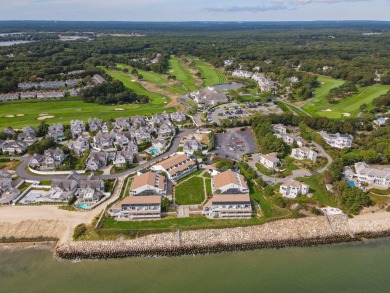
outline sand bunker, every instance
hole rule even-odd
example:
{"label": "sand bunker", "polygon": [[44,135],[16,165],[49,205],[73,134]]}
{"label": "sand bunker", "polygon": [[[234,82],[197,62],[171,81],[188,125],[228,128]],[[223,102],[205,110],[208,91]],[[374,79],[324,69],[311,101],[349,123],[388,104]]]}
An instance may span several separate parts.
{"label": "sand bunker", "polygon": [[15,116],[20,117],[22,117],[26,115],[24,114],[18,114]]}
{"label": "sand bunker", "polygon": [[54,116],[50,115],[43,116],[39,115],[41,116],[36,119],[38,120],[42,120],[54,118]]}
{"label": "sand bunker", "polygon": [[50,114],[44,113],[39,114],[40,118],[42,116],[46,116]]}
{"label": "sand bunker", "polygon": [[349,113],[342,113],[342,115],[346,117],[350,117],[352,115]]}
{"label": "sand bunker", "polygon": [[132,79],[131,82],[136,82],[136,80]]}
{"label": "sand bunker", "polygon": [[113,110],[118,111],[124,111],[124,109],[122,108],[116,108]]}
{"label": "sand bunker", "polygon": [[12,115],[5,115],[4,117],[8,118],[12,118],[16,116]]}
{"label": "sand bunker", "polygon": [[333,110],[329,109],[325,109],[327,110],[323,110],[321,111],[327,112],[331,112]]}

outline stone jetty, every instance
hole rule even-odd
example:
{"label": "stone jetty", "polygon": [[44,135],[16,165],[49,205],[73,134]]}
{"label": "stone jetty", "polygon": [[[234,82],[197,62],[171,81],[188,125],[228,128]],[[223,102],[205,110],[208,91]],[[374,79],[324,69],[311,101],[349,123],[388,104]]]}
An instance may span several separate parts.
{"label": "stone jetty", "polygon": [[360,241],[364,238],[381,237],[390,236],[390,213],[382,216],[370,217],[371,216],[349,219],[345,216],[330,216],[329,221],[324,217],[312,217],[296,219],[280,220],[256,226],[224,229],[213,229],[175,232],[150,235],[132,240],[104,241],[75,241],[58,245],[55,250],[55,256],[66,259],[98,259],[132,257],[150,257],[173,256],[216,253],[228,251],[236,251],[266,248],[278,248],[292,246],[306,246],[337,243],[342,242]]}

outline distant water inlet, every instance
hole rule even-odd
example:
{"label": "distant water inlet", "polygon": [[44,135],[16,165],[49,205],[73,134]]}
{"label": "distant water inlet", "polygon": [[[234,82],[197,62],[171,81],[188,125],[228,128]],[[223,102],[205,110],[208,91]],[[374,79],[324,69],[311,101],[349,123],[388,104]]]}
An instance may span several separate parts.
{"label": "distant water inlet", "polygon": [[246,86],[244,85],[246,84],[240,83],[232,82],[234,83],[222,84],[214,85],[213,87],[217,90],[222,90],[220,91],[227,90],[235,90]]}
{"label": "distant water inlet", "polygon": [[6,41],[0,42],[0,47],[10,46],[14,45],[19,44],[31,43],[33,41],[24,41],[21,40],[17,41]]}

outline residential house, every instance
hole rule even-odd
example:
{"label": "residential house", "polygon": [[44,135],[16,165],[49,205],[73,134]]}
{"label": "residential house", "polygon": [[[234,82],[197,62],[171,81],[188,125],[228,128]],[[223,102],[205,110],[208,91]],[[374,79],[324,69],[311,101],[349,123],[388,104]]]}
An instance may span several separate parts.
{"label": "residential house", "polygon": [[283,197],[291,198],[295,198],[300,194],[304,195],[308,193],[309,191],[309,186],[300,182],[293,180],[289,180],[281,185],[279,190]]}
{"label": "residential house", "polygon": [[99,150],[105,150],[112,149],[113,147],[113,141],[112,137],[109,133],[99,132],[98,132],[93,139],[95,148]]}
{"label": "residential house", "polygon": [[134,196],[155,195],[165,196],[167,193],[167,182],[166,177],[162,175],[155,172],[148,172],[141,175],[135,176],[132,183],[130,187],[130,195]]}
{"label": "residential house", "polygon": [[152,170],[165,172],[170,180],[177,180],[182,178],[192,173],[197,170],[197,164],[193,161],[189,155],[185,154],[180,155],[176,154],[161,162],[157,163],[151,167]]}
{"label": "residential house", "polygon": [[4,170],[0,170],[0,204],[10,204],[14,200],[20,195],[20,191],[13,186],[12,178],[10,173]]}
{"label": "residential house", "polygon": [[106,167],[108,163],[108,153],[103,151],[99,151],[101,152],[92,152],[89,157],[87,161],[86,168],[87,170],[91,170],[95,171],[99,169],[99,168]]}
{"label": "residential house", "polygon": [[187,154],[193,155],[195,151],[196,152],[201,152],[202,150],[202,145],[193,135],[190,139],[186,139],[184,142],[183,147],[183,151]]}
{"label": "residential house", "polygon": [[142,219],[156,219],[161,218],[161,196],[155,196],[128,196],[123,199],[120,203],[109,210],[109,214],[114,217],[123,218],[128,218],[133,220]]}
{"label": "residential house", "polygon": [[13,138],[14,137],[16,133],[11,127],[8,127],[6,128],[2,131],[3,135],[4,135],[9,138]]}
{"label": "residential house", "polygon": [[114,122],[116,128],[120,128],[124,130],[128,130],[130,127],[130,119],[125,117],[118,117],[120,118],[116,118],[115,124]]}
{"label": "residential house", "polygon": [[76,156],[82,156],[89,147],[89,143],[88,139],[81,136],[80,136],[74,141],[70,141],[68,145],[68,148],[72,151],[73,151]]}
{"label": "residential house", "polygon": [[277,168],[281,163],[277,156],[277,153],[270,153],[265,155],[261,154],[258,155],[259,159],[259,163],[263,165],[265,167],[271,170],[276,170]]}
{"label": "residential house", "polygon": [[151,134],[148,129],[144,127],[140,127],[135,131],[134,136],[135,137],[138,144],[140,144],[147,141],[152,141]]}
{"label": "residential house", "polygon": [[382,117],[380,118],[379,118],[373,121],[375,125],[376,124],[378,126],[383,126],[389,123],[386,122],[390,119],[387,117]]}
{"label": "residential house", "polygon": [[381,187],[388,188],[390,187],[390,169],[383,168],[383,169],[373,167],[363,162],[359,162],[354,165],[356,171],[355,175],[358,179],[359,182],[362,182],[374,185],[377,185]]}
{"label": "residential house", "polygon": [[65,139],[64,133],[64,129],[63,124],[59,123],[48,127],[48,135],[49,137],[53,137],[55,141],[61,141]]}
{"label": "residential house", "polygon": [[178,112],[171,113],[171,120],[175,122],[181,122],[186,120],[186,117],[184,113],[178,111]]}
{"label": "residential house", "polygon": [[130,151],[124,150],[120,150],[122,151],[117,151],[116,154],[115,161],[114,159],[113,164],[117,167],[125,167],[126,165],[130,165],[134,163],[134,161],[135,153]]}
{"label": "residential house", "polygon": [[144,116],[135,116],[131,117],[131,124],[136,127],[142,127],[146,126],[146,121]]}
{"label": "residential house", "polygon": [[74,139],[82,135],[82,134],[85,130],[85,125],[83,121],[79,120],[71,120],[70,123],[70,127],[72,138]]}
{"label": "residential house", "polygon": [[307,147],[301,147],[299,148],[293,148],[291,154],[292,157],[299,160],[310,160],[314,162],[317,160],[318,154],[318,153]]}
{"label": "residential house", "polygon": [[23,141],[28,144],[26,145],[31,145],[37,141],[36,135],[37,131],[38,130],[32,127],[28,126],[24,128],[23,128],[22,132],[19,134],[17,139],[20,141]]}
{"label": "residential house", "polygon": [[88,119],[89,131],[94,132],[96,132],[100,130],[103,124],[101,119],[94,118],[90,118]]}
{"label": "residential house", "polygon": [[79,182],[73,178],[71,176],[70,178],[62,179],[53,179],[51,185],[50,194],[50,198],[52,201],[56,201],[60,202],[69,201],[76,193],[78,186]]}
{"label": "residential house", "polygon": [[163,123],[159,128],[158,132],[158,136],[161,137],[169,137],[174,135],[175,133],[175,128],[165,123]]}
{"label": "residential house", "polygon": [[252,212],[251,201],[248,193],[244,194],[214,194],[212,198],[204,205],[203,209],[203,213],[206,217],[211,218],[249,218],[252,216]]}
{"label": "residential house", "polygon": [[324,131],[317,132],[322,136],[326,143],[333,147],[342,149],[343,148],[349,148],[352,146],[353,136],[348,134],[342,134],[338,133],[334,134],[328,134],[328,133]]}
{"label": "residential house", "polygon": [[61,165],[63,162],[65,158],[65,154],[64,153],[61,149],[58,148],[56,149],[45,150],[43,155],[35,154],[31,159],[29,163],[30,166],[35,167],[41,167],[53,169]]}
{"label": "residential house", "polygon": [[248,185],[247,185],[246,181],[242,175],[229,170],[226,171],[218,174],[212,177],[212,190],[213,194],[217,193],[224,194],[236,194],[249,193]]}
{"label": "residential house", "polygon": [[77,193],[79,201],[84,201],[91,202],[99,201],[103,194],[105,190],[105,186],[104,181],[100,179],[101,178],[97,175],[92,173],[85,179],[80,180],[79,183],[79,188]]}
{"label": "residential house", "polygon": [[9,141],[5,141],[2,146],[2,153],[7,152],[12,155],[16,154],[20,154],[24,153],[27,149],[27,143],[23,141],[7,140]]}
{"label": "residential house", "polygon": [[287,129],[284,125],[280,124],[274,124],[273,126],[272,124],[273,130],[273,132],[276,134],[287,134]]}

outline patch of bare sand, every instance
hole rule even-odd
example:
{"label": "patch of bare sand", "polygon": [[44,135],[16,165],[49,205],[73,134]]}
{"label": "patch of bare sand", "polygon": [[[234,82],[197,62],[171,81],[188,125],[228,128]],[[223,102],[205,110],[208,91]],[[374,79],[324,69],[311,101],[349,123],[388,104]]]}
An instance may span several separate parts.
{"label": "patch of bare sand", "polygon": [[41,116],[36,119],[38,120],[42,120],[54,118],[56,116],[50,115],[46,115],[48,116]]}
{"label": "patch of bare sand", "polygon": [[14,118],[16,116],[14,115],[6,115],[3,117],[10,118]]}
{"label": "patch of bare sand", "polygon": [[178,100],[179,94],[174,94],[163,89],[152,83],[147,82],[143,81],[141,84],[144,88],[151,92],[153,92],[161,94],[170,98],[172,100],[168,103],[166,103],[166,107],[176,107],[179,105],[179,101]]}
{"label": "patch of bare sand", "polygon": [[124,111],[124,109],[122,108],[116,108],[113,110],[118,111]]}
{"label": "patch of bare sand", "polygon": [[26,115],[24,114],[18,114],[15,116],[20,117],[22,117]]}

